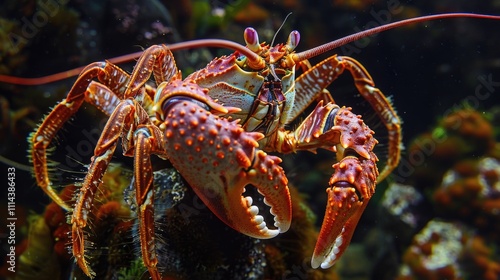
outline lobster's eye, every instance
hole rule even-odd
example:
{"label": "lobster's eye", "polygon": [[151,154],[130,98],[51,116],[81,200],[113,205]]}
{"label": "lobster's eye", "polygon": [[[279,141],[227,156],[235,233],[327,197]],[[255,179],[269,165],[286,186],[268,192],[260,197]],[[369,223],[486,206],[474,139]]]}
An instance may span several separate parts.
{"label": "lobster's eye", "polygon": [[246,64],[247,58],[247,57],[242,55],[236,58],[236,63],[240,68],[244,69]]}

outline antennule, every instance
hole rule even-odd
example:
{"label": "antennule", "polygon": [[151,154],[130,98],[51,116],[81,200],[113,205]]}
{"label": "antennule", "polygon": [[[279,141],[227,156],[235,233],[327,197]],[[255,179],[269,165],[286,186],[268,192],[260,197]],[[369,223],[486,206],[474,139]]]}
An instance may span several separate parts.
{"label": "antennule", "polygon": [[278,29],[275,33],[272,39],[270,46],[274,46],[274,42],[276,38],[276,37],[279,32],[283,27],[285,23],[288,18],[292,13],[291,11],[290,14],[289,12],[283,21]]}

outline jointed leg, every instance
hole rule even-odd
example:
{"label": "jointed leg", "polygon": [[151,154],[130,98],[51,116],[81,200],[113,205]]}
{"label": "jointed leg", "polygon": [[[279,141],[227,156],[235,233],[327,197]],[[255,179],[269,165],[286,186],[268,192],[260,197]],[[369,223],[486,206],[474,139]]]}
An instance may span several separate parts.
{"label": "jointed leg", "polygon": [[136,111],[136,108],[140,108],[133,100],[124,100],[118,105],[113,113],[110,117],[101,135],[94,151],[94,155],[89,166],[88,173],[85,178],[77,198],[71,220],[72,227],[73,253],[77,263],[86,275],[93,277],[95,275],[85,261],[85,239],[83,231],[87,224],[87,220],[92,206],[94,197],[98,187],[112,157],[118,141],[122,135],[126,134],[129,130],[133,131],[136,126],[132,121],[139,120],[139,123],[148,121],[147,116],[143,110]]}
{"label": "jointed leg", "polygon": [[139,229],[141,248],[141,252],[145,266],[147,267],[153,280],[159,280],[161,277],[156,267],[158,260],[156,254],[156,246],[154,230],[155,225],[154,216],[154,199],[153,174],[150,157],[151,154],[165,154],[163,150],[165,146],[163,134],[156,126],[141,126],[136,130],[134,140],[135,144],[134,161],[134,185],[136,192],[136,200],[138,207],[138,213]]}
{"label": "jointed leg", "polygon": [[379,182],[386,178],[399,162],[400,158],[402,134],[400,126],[401,122],[391,103],[378,88],[375,87],[373,79],[362,65],[353,58],[333,55],[308,70],[296,79],[296,93],[293,111],[288,118],[289,121],[293,120],[313,102],[323,95],[326,88],[346,70],[350,72],[354,79],[354,82],[360,94],[368,101],[388,130],[389,140],[388,157],[386,165],[376,180]]}
{"label": "jointed leg", "polygon": [[343,253],[351,239],[358,221],[375,191],[375,186],[378,173],[376,163],[379,159],[372,151],[377,142],[373,135],[373,131],[366,126],[360,116],[354,115],[350,108],[340,107],[331,103],[324,105],[320,101],[316,108],[301,124],[296,130],[291,132],[281,131],[277,138],[281,146],[276,147],[279,152],[292,152],[300,150],[314,151],[318,148],[323,148],[336,152],[338,161],[332,166],[335,170],[331,178],[327,189],[328,197],[327,209],[311,263],[314,268],[318,267],[327,268],[333,265]]}
{"label": "jointed leg", "polygon": [[[154,195],[152,188],[152,169],[150,159],[150,153],[165,155],[163,135],[158,128],[150,124],[149,115],[138,102],[145,101],[148,105],[152,104],[151,97],[151,90],[144,86],[152,72],[158,82],[168,80],[178,74],[171,52],[164,46],[154,46],[145,51],[137,63],[131,76],[112,84],[112,88],[119,93],[120,97],[125,99],[114,109],[104,129],[98,142],[89,168],[89,172],[85,179],[75,206],[72,218],[73,254],[76,259],[77,263],[88,276],[93,276],[94,272],[90,269],[85,260],[85,243],[83,231],[87,224],[88,213],[93,202],[94,195],[116,147],[119,138],[122,142],[125,156],[134,156],[134,166],[136,197],[139,210],[138,214],[141,245],[144,262],[154,279],[161,279],[156,267],[157,262],[154,237],[154,211],[153,207]],[[105,98],[109,92],[104,86],[93,82],[88,88],[94,93]],[[99,103],[95,105],[102,110],[106,111],[112,109],[107,104]],[[138,95],[142,95],[139,101],[134,101]],[[86,99],[92,99],[95,95],[89,95]]]}
{"label": "jointed leg", "polygon": [[350,72],[354,79],[354,82],[359,92],[371,105],[388,130],[388,155],[387,162],[377,179],[377,183],[385,179],[399,163],[402,143],[401,121],[391,103],[379,89],[375,87],[374,81],[364,67],[357,61],[352,58],[343,56],[337,58],[344,64],[346,69]]}
{"label": "jointed leg", "polygon": [[113,79],[121,79],[120,75],[116,75],[112,78],[107,77],[108,71],[114,71],[115,66],[103,63],[95,63],[88,66],[79,77],[65,99],[55,106],[49,115],[45,117],[43,121],[35,132],[30,135],[31,147],[31,158],[34,168],[34,173],[37,183],[52,200],[66,210],[71,208],[62,200],[52,187],[52,183],[49,178],[47,160],[47,148],[57,133],[62,127],[66,121],[76,113],[84,101],[104,110],[104,112],[109,114],[116,105],[119,98],[108,88],[91,80],[97,77],[102,81],[106,81],[112,84],[119,84]]}
{"label": "jointed leg", "polygon": [[179,74],[175,62],[173,55],[166,45],[155,45],[144,51],[135,66],[130,80],[126,87],[124,95],[125,98],[130,97],[134,97],[135,95],[151,77],[152,73],[158,86],[161,82],[167,82]]}

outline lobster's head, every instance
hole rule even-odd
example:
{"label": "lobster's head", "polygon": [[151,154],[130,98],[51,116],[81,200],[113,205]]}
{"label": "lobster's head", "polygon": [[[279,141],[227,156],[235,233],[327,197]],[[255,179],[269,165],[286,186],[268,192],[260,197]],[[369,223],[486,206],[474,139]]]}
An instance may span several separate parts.
{"label": "lobster's head", "polygon": [[260,43],[257,31],[253,28],[249,27],[244,30],[244,38],[246,43],[246,47],[258,56],[259,60],[254,58],[250,59],[246,56],[242,55],[238,58],[237,63],[240,67],[246,71],[257,71],[261,72],[263,76],[272,75],[278,80],[278,76],[283,76],[288,74],[293,68],[296,63],[293,59],[292,55],[300,40],[300,33],[294,30],[290,34],[286,43],[285,44],[281,43],[273,46],[274,39],[271,44],[264,43]]}

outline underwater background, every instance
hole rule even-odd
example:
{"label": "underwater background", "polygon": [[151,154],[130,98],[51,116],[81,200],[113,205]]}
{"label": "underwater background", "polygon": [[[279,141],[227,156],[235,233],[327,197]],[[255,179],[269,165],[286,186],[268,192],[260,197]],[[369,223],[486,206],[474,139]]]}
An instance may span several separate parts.
{"label": "underwater background", "polygon": [[[333,268],[325,270],[310,269],[310,257],[324,213],[328,183],[336,155],[326,152],[285,155],[283,165],[292,186],[294,213],[291,230],[273,239],[262,241],[243,236],[223,224],[199,203],[191,189],[178,179],[174,170],[166,169],[167,187],[159,186],[158,208],[169,213],[158,218],[157,228],[162,228],[161,264],[171,279],[500,279],[500,149],[499,140],[500,106],[500,21],[464,18],[440,20],[398,28],[355,42],[312,59],[312,65],[333,54],[352,56],[368,70],[380,90],[391,98],[403,123],[403,149],[401,163],[389,178],[377,186],[376,193],[359,223],[348,251]],[[41,77],[144,49],[152,45],[205,38],[222,38],[243,44],[243,30],[250,25],[257,30],[262,41],[284,42],[293,29],[302,35],[297,50],[302,51],[358,31],[403,19],[437,13],[466,12],[500,15],[500,1],[344,1],[340,0],[322,1],[291,0],[273,1],[157,1],[153,0],[65,1],[5,1],[0,8],[0,74],[21,77]],[[66,252],[69,239],[65,215],[37,186],[29,170],[28,136],[55,104],[64,98],[76,78],[72,77],[48,84],[24,86],[0,82],[0,168],[3,179],[0,205],[7,205],[8,168],[15,166],[16,268],[25,267],[16,277],[7,270],[9,228],[1,227],[0,279],[86,279]],[[135,205],[124,203],[133,191],[128,190],[132,161],[116,149],[113,168],[105,176],[106,185],[96,204],[97,213],[112,213],[95,222],[93,248],[89,253],[100,279],[147,279],[141,262],[134,220],[126,208],[133,209]],[[95,108],[85,104],[59,134],[51,158],[57,165],[53,172],[60,190],[69,198],[83,177],[106,118]],[[378,135],[384,135],[380,122],[358,94],[350,75],[346,73],[328,88],[339,105],[351,106]],[[232,53],[226,49],[203,48],[173,53],[184,76],[203,67],[213,58]],[[381,136],[376,151],[383,162],[387,139]],[[179,202],[191,209],[188,223]],[[0,219],[7,221],[7,206],[1,206]],[[118,65],[131,72],[134,62]],[[31,256],[20,259],[21,253],[29,251]],[[158,168],[165,164],[158,160]]]}

